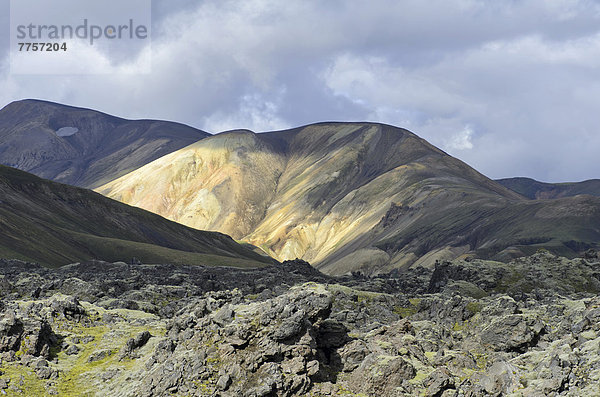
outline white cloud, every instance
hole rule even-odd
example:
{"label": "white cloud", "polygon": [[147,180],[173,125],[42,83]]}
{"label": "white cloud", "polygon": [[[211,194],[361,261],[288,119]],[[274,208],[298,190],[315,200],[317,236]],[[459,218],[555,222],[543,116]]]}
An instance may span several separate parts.
{"label": "white cloud", "polygon": [[[18,75],[65,75],[104,75],[111,76],[125,74],[134,75],[149,74],[151,67],[151,51],[149,46],[139,51],[136,58],[115,65],[112,58],[97,48],[73,40],[69,45],[67,52],[43,52],[32,57],[32,53],[22,52],[15,52],[11,54],[10,69],[13,74]],[[22,79],[27,79],[27,76],[23,76]]]}
{"label": "white cloud", "polygon": [[252,126],[252,129],[259,132],[266,131],[280,130],[292,127],[277,115],[279,106],[275,103],[264,99],[258,94],[253,95],[247,95],[242,98],[238,111],[232,114],[216,113],[206,118],[204,123],[206,131],[213,132],[218,132],[239,129],[251,129],[247,126]]}
{"label": "white cloud", "polygon": [[449,149],[456,150],[469,150],[474,148],[472,141],[473,131],[470,126],[466,126],[463,130],[455,134],[451,137],[449,141],[446,145]]}
{"label": "white cloud", "polygon": [[374,0],[364,5],[343,1],[207,0],[200,2],[177,0],[172,7],[155,7],[151,74],[135,73],[141,65],[135,62],[118,67],[134,73],[99,76],[11,76],[0,66],[0,103],[30,96],[89,107],[126,117],[152,117],[179,121],[212,131],[243,127],[257,131],[283,128],[326,120],[377,120],[407,128],[492,177],[525,175],[547,180],[569,180],[600,177],[600,164],[597,160],[600,136],[597,132],[597,100],[600,96],[600,22],[599,2],[587,0],[493,2],[484,0],[432,0],[426,4],[419,0]]}

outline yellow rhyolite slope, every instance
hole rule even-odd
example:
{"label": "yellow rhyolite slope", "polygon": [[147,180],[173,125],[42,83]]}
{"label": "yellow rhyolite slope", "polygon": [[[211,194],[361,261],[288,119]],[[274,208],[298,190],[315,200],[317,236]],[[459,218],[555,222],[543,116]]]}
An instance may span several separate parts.
{"label": "yellow rhyolite slope", "polygon": [[185,148],[165,156],[121,178],[98,189],[101,193],[132,205],[147,209],[173,220],[198,229],[220,231],[239,239],[246,235],[258,225],[277,187],[277,180],[283,169],[283,161],[282,157],[269,151],[258,141],[252,132],[238,132],[211,138],[207,142],[200,141]]}
{"label": "yellow rhyolite slope", "polygon": [[[261,134],[244,131],[227,132],[210,137],[168,155],[97,189],[101,194],[154,212],[194,228],[219,231],[258,246],[279,260],[302,258],[325,270],[338,273],[365,267],[387,269],[415,262],[422,254],[415,254],[412,246],[384,250],[375,244],[411,226],[423,216],[423,207],[430,204],[452,206],[455,198],[489,200],[492,204],[518,198],[464,164],[437,149],[408,131],[384,125],[363,123],[329,123],[313,125],[293,130]],[[429,255],[449,253],[447,245],[428,250]],[[453,250],[450,256],[463,254],[464,249]]]}

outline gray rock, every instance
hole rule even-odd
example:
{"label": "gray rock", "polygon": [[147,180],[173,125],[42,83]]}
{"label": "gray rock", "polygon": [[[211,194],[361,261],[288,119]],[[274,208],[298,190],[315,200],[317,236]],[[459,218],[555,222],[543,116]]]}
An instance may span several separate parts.
{"label": "gray rock", "polygon": [[354,340],[344,346],[339,352],[343,365],[343,370],[346,372],[350,372],[356,369],[362,362],[369,353],[368,347],[365,342],[358,340]]}
{"label": "gray rock", "polygon": [[521,387],[520,378],[520,372],[518,368],[506,362],[500,361],[502,362],[495,362],[486,373],[479,378],[479,383],[485,390],[489,394],[493,396],[502,396],[513,392]]}
{"label": "gray rock", "polygon": [[366,357],[349,381],[349,384],[356,390],[366,393],[383,396],[390,395],[407,380],[414,378],[416,374],[415,368],[408,362],[400,357],[393,357],[373,353]]}
{"label": "gray rock", "polygon": [[230,376],[226,374],[221,376],[220,376],[217,382],[217,388],[222,391],[224,391],[228,389],[232,382],[232,380]]}
{"label": "gray rock", "polygon": [[[600,263],[539,256],[505,264],[477,260],[451,263],[436,293],[420,295],[427,289],[433,270],[414,269],[373,277],[355,275],[335,279],[312,273],[303,267],[277,267],[247,271],[166,265],[117,265],[97,262],[51,270],[16,262],[5,267],[0,259],[0,275],[10,279],[15,292],[0,294],[0,360],[8,366],[22,366],[48,381],[47,388],[55,387],[56,368],[64,368],[73,360],[51,354],[60,346],[67,354],[79,354],[79,349],[92,349],[91,360],[104,360],[101,371],[87,373],[91,382],[109,384],[110,391],[118,394],[122,387],[150,396],[169,395],[273,396],[362,394],[381,397],[423,395],[447,397],[523,394],[537,396],[569,394],[587,396],[598,392],[594,379],[600,379],[600,353],[598,346],[600,331],[600,297],[581,292],[593,284],[586,280],[600,275]],[[141,315],[125,320],[125,311],[113,312],[103,317],[91,307],[88,315],[64,308],[82,306],[75,300],[58,295],[44,299],[64,287],[66,279],[70,288],[91,286],[88,298],[105,307],[134,307],[169,319]],[[152,351],[146,347],[150,334],[143,332],[146,326],[165,328]],[[121,371],[130,364],[105,359],[118,348],[140,371]],[[83,335],[87,325],[112,328],[98,341]],[[124,320],[139,330],[132,339],[118,329]],[[473,299],[474,286],[491,295]],[[537,277],[544,289],[526,290]],[[301,284],[322,277],[330,284]],[[41,297],[31,302],[29,295],[39,287]],[[562,277],[560,282],[542,279],[549,274]],[[14,379],[14,388],[26,389],[27,384]],[[563,295],[568,289],[577,287],[579,292]],[[560,284],[555,294],[548,287]]]}
{"label": "gray rock", "polygon": [[277,327],[275,329],[272,335],[273,339],[277,341],[281,341],[286,340],[299,335],[302,331],[305,325],[305,321],[306,321],[304,312],[298,312],[291,317],[286,319]]}
{"label": "gray rock", "polygon": [[348,333],[348,329],[341,323],[337,321],[329,319],[326,319],[319,325],[318,330],[318,344],[322,347],[328,349],[341,347],[349,341]]}
{"label": "gray rock", "polygon": [[76,298],[71,296],[65,299],[59,298],[53,299],[51,306],[54,314],[62,316],[67,319],[73,319],[79,321],[85,317],[86,315],[85,309],[84,309]]}
{"label": "gray rock", "polygon": [[71,344],[65,349],[65,353],[68,355],[75,355],[79,353],[79,348],[75,345]]}
{"label": "gray rock", "polygon": [[52,376],[53,372],[51,368],[47,367],[41,367],[35,369],[35,372],[38,378],[43,379],[48,379]]}
{"label": "gray rock", "polygon": [[133,354],[135,350],[140,348],[144,346],[152,336],[149,331],[143,331],[135,336],[135,337],[128,340],[125,345],[121,350],[120,354],[119,359],[122,359],[127,356],[133,358]]}
{"label": "gray rock", "polygon": [[448,369],[444,367],[436,369],[433,373],[432,372],[424,382],[426,388],[426,396],[431,397],[438,397],[442,396],[445,391],[449,389],[454,389],[455,385],[454,379],[452,375]]}
{"label": "gray rock", "polygon": [[112,351],[106,349],[102,349],[94,352],[89,356],[87,361],[91,363],[92,362],[94,362],[102,360],[108,357],[112,354]]}
{"label": "gray rock", "polygon": [[304,373],[306,369],[306,365],[305,361],[303,357],[295,357],[290,360],[284,361],[281,365],[284,373],[293,374],[300,374]]}
{"label": "gray rock", "polygon": [[542,322],[536,319],[528,318],[522,315],[510,315],[496,319],[487,327],[481,332],[481,343],[490,346],[495,350],[523,352],[531,346],[535,345],[540,334],[544,330],[544,326]]}
{"label": "gray rock", "polygon": [[223,307],[217,311],[213,317],[213,321],[217,324],[221,326],[224,326],[232,320],[234,315],[231,305],[228,304]]}
{"label": "gray rock", "polygon": [[320,366],[319,361],[315,360],[312,360],[306,364],[306,369],[308,376],[312,377],[313,376],[317,375],[320,369]]}

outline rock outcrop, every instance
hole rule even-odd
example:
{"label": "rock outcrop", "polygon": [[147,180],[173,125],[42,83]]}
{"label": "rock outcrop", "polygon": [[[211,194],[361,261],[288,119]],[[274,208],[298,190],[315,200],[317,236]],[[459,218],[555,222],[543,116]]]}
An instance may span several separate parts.
{"label": "rock outcrop", "polygon": [[[2,289],[0,332],[0,393],[11,395],[188,396],[321,396],[334,395],[379,396],[591,396],[599,394],[600,368],[600,299],[595,291],[598,258],[567,260],[542,252],[507,264],[482,261],[441,263],[434,269],[415,269],[369,279],[359,274],[335,278],[322,275],[305,262],[295,261],[257,270],[159,265],[133,265],[92,262],[51,270],[18,261],[0,261],[0,282]],[[544,278],[532,286],[528,281],[540,271]],[[567,269],[563,279],[554,282]]]}

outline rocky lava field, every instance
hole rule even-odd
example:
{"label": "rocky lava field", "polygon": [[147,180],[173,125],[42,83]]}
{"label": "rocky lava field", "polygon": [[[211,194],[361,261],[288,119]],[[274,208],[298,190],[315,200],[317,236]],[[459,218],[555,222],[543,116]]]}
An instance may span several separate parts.
{"label": "rocky lava field", "polygon": [[440,262],[430,269],[421,267],[369,278],[358,273],[343,277],[327,277],[300,260],[255,270],[211,267],[88,262],[52,269],[19,261],[0,261],[1,310],[0,333],[0,395],[121,396],[324,396],[328,395],[369,396],[600,396],[600,260],[595,251],[571,260],[541,252],[506,263],[479,260]]}

